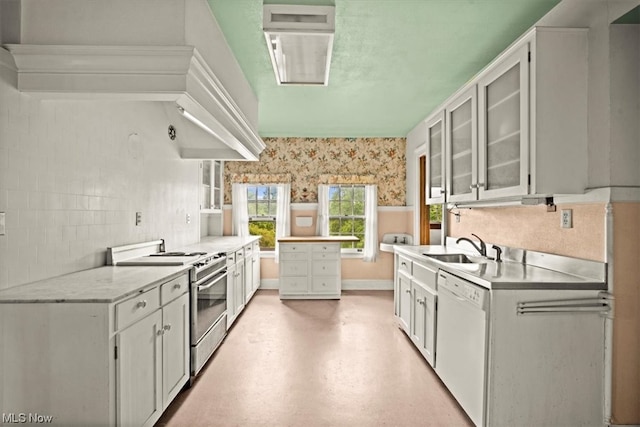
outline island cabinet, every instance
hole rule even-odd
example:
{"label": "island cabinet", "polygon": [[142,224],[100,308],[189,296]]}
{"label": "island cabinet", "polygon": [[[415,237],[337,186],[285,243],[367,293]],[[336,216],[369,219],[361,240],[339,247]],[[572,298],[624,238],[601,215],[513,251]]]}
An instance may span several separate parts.
{"label": "island cabinet", "polygon": [[[56,297],[42,300],[35,298],[4,300],[0,303],[0,320],[2,324],[2,356],[0,360],[0,407],[6,412],[27,414],[34,413],[53,417],[51,425],[152,426],[189,380],[189,280],[185,271],[121,298],[79,297],[83,291],[79,285],[65,297],[61,292],[55,292]],[[110,281],[114,277],[131,277],[123,268],[135,275],[134,269],[127,267],[114,267],[99,280]],[[80,272],[88,277],[93,273]]]}
{"label": "island cabinet", "polygon": [[330,237],[287,237],[279,239],[279,272],[280,276],[279,285],[279,294],[281,299],[341,299],[341,242],[348,242],[357,241],[357,237],[349,236],[332,236]]}
{"label": "island cabinet", "polygon": [[[484,69],[468,84],[463,87],[444,104],[446,135],[445,165],[447,202],[456,202],[532,196],[550,196],[554,194],[582,194],[587,186],[587,29],[536,27],[525,34]],[[440,151],[440,141],[434,141],[432,150]]]}

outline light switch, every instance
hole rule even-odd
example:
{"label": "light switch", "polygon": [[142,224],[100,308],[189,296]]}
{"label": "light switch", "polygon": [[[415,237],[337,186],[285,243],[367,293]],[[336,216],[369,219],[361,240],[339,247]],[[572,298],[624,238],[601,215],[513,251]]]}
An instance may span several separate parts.
{"label": "light switch", "polygon": [[138,226],[141,224],[142,220],[142,212],[136,212],[136,214],[135,225]]}

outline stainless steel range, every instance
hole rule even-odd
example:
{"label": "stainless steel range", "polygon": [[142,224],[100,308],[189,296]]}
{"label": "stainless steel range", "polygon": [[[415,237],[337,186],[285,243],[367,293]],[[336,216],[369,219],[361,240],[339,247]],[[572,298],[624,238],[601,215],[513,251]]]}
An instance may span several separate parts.
{"label": "stainless steel range", "polygon": [[116,266],[192,266],[189,272],[190,281],[191,357],[191,374],[193,378],[198,373],[220,344],[226,335],[227,291],[227,276],[226,257],[224,253],[190,252],[165,252],[164,239],[132,245],[110,248],[107,252],[107,263]]}

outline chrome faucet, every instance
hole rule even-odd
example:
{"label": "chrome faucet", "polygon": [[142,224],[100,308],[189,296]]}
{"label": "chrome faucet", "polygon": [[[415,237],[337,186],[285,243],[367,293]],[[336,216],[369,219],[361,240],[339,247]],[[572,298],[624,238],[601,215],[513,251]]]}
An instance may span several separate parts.
{"label": "chrome faucet", "polygon": [[477,246],[471,239],[464,237],[458,238],[456,242],[457,245],[460,241],[466,241],[470,243],[480,254],[482,256],[486,257],[486,245],[484,241],[478,236],[472,233],[471,235],[475,237],[479,240],[481,246]]}

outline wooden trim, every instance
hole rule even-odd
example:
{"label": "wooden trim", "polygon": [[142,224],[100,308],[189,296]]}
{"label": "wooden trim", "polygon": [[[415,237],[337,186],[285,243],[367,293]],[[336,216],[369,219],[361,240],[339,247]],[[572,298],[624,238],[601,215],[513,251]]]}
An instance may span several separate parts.
{"label": "wooden trim", "polygon": [[422,155],[419,159],[419,181],[420,195],[419,199],[420,231],[420,245],[428,245],[430,241],[429,212],[429,205],[426,204],[426,156]]}

